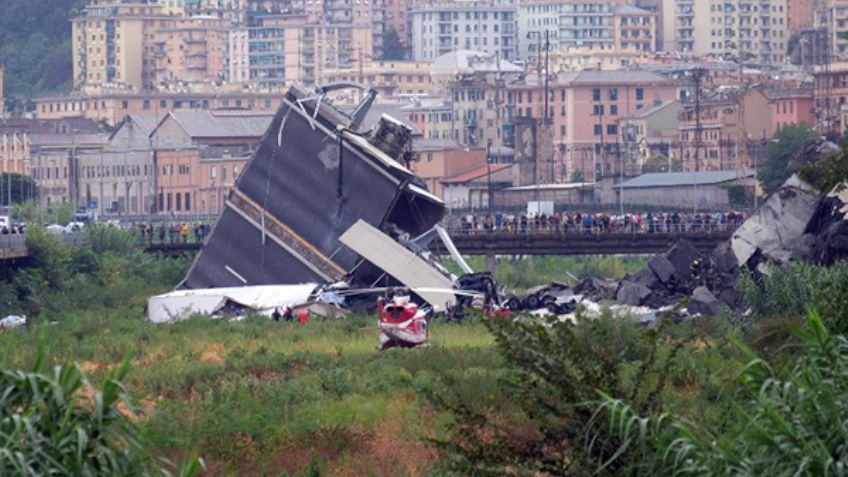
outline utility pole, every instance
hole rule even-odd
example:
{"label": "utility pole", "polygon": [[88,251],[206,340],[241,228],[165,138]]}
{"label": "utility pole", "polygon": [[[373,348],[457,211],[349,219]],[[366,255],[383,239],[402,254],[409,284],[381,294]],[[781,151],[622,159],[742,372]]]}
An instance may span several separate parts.
{"label": "utility pole", "polygon": [[705,70],[702,66],[692,70],[695,90],[695,115],[696,127],[695,131],[696,137],[693,176],[693,212],[697,212],[697,174],[700,170],[700,163],[699,163],[702,138],[701,111],[701,84]]}
{"label": "utility pole", "polygon": [[491,146],[487,143],[486,159],[487,169],[487,187],[488,205],[488,209],[487,214],[491,217],[492,212],[493,208],[493,195],[491,177],[491,159],[490,150]]}
{"label": "utility pole", "polygon": [[545,61],[544,72],[545,76],[544,85],[544,105],[545,109],[544,116],[546,124],[549,118],[549,77],[550,79],[549,70],[549,52],[550,48],[549,35],[549,31],[547,28],[545,31]]}

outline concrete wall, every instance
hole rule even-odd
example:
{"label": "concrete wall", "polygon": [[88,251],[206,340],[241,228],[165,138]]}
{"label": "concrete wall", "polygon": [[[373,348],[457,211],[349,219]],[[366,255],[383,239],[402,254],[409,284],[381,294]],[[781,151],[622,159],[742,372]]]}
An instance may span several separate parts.
{"label": "concrete wall", "polygon": [[594,189],[583,190],[579,189],[551,190],[547,190],[543,189],[539,191],[531,190],[512,190],[498,191],[494,196],[495,208],[525,208],[528,202],[539,200],[545,202],[553,202],[555,206],[567,204],[571,205],[576,204],[586,204],[593,203]]}
{"label": "concrete wall", "polygon": [[[160,213],[197,213],[196,195],[197,185],[201,183],[201,174],[199,165],[200,159],[199,149],[194,148],[189,149],[157,150],[155,155],[156,173],[156,185],[157,203],[156,210]],[[186,197],[188,197],[188,207],[186,207]]]}
{"label": "concrete wall", "polygon": [[[652,205],[660,207],[689,207],[696,203],[699,209],[721,209],[729,206],[728,193],[721,185],[699,185],[696,193],[692,185],[687,186],[661,187],[630,189],[624,189],[624,202],[627,204]],[[616,188],[615,201],[618,202],[618,190]],[[693,195],[696,200],[693,202]]]}

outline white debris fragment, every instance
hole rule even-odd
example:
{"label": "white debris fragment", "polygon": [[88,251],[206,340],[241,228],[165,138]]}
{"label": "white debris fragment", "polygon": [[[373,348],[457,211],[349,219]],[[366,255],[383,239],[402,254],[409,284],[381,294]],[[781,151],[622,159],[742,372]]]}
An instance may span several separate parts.
{"label": "white debris fragment", "polygon": [[0,320],[0,329],[8,329],[22,327],[27,324],[27,319],[25,315],[10,315]]}

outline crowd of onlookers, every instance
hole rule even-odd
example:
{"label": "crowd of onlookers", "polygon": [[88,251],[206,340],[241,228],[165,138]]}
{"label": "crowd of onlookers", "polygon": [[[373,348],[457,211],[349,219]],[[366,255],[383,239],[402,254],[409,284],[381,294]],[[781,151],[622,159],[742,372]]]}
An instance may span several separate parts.
{"label": "crowd of onlookers", "polygon": [[133,233],[138,235],[143,242],[150,244],[175,244],[203,242],[209,234],[211,230],[211,224],[200,222],[191,223],[187,222],[159,223],[150,223],[142,222],[130,227],[129,230]]}
{"label": "crowd of onlookers", "polygon": [[448,229],[456,233],[478,233],[482,232],[521,233],[541,231],[585,233],[674,233],[697,232],[715,232],[735,229],[746,219],[745,213],[736,211],[696,212],[652,212],[619,214],[600,212],[574,212],[566,211],[559,213],[504,213],[484,214],[472,213],[450,216],[445,221]]}
{"label": "crowd of onlookers", "polygon": [[24,234],[26,230],[25,224],[21,223],[14,223],[8,226],[6,225],[0,226],[0,235],[13,235]]}

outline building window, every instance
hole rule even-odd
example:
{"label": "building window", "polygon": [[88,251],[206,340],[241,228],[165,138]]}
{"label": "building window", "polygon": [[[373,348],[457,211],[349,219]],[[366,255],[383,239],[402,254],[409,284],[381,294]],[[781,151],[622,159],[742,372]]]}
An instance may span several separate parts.
{"label": "building window", "polygon": [[618,106],[616,105],[610,105],[610,115],[614,116],[618,115]]}
{"label": "building window", "polygon": [[608,93],[610,102],[611,101],[617,101],[618,97],[618,89],[616,88],[610,88]]}
{"label": "building window", "polygon": [[601,99],[601,89],[599,88],[594,88],[593,91],[593,101],[600,101]]}
{"label": "building window", "polygon": [[642,88],[636,88],[636,100],[639,101],[643,101],[644,99],[644,89]]}
{"label": "building window", "polygon": [[187,212],[191,210],[191,196],[189,192],[186,192],[185,195],[185,211],[187,211]]}
{"label": "building window", "polygon": [[602,132],[602,125],[598,124],[594,125],[594,135],[597,136],[601,136]]}
{"label": "building window", "polygon": [[610,135],[617,135],[618,131],[618,129],[617,125],[613,124],[609,124],[608,126],[607,124],[607,134]]}
{"label": "building window", "polygon": [[123,100],[122,103],[122,109],[128,109],[128,102],[127,100]]}
{"label": "building window", "polygon": [[150,100],[145,99],[144,101],[143,99],[143,109],[147,110],[151,108],[151,104]]}
{"label": "building window", "polygon": [[167,193],[167,209],[168,211],[172,210],[172,193],[168,192],[170,193]]}
{"label": "building window", "polygon": [[164,100],[160,100],[159,105],[162,108],[167,108],[167,101],[163,99]]}
{"label": "building window", "polygon": [[181,211],[182,209],[182,194],[180,193],[176,193],[176,205],[175,209],[178,211]]}

